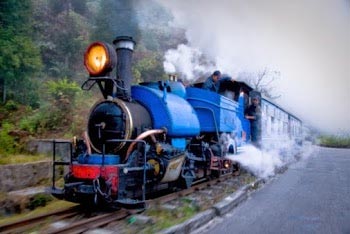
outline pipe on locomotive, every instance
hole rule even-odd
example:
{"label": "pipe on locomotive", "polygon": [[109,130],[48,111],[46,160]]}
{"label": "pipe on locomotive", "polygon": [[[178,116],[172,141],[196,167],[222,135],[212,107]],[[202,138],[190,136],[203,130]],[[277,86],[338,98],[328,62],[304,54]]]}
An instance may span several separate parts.
{"label": "pipe on locomotive", "polygon": [[113,42],[113,43],[116,47],[117,59],[117,80],[123,84],[119,85],[123,87],[123,89],[118,88],[117,93],[117,97],[118,97],[129,100],[131,96],[131,84],[133,79],[131,66],[132,64],[132,56],[134,48],[136,44],[136,42],[131,38],[133,37],[123,36],[118,36]]}
{"label": "pipe on locomotive", "polygon": [[153,130],[149,130],[142,133],[135,139],[137,141],[132,142],[128,148],[127,151],[126,156],[124,161],[127,161],[128,158],[137,142],[138,141],[142,140],[149,136],[153,136],[151,135],[166,133],[166,129],[151,129]]}

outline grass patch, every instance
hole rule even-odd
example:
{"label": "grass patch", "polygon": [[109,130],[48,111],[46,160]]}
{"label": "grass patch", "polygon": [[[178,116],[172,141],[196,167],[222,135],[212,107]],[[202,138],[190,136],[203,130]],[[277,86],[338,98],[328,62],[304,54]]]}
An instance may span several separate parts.
{"label": "grass patch", "polygon": [[334,135],[323,135],[318,138],[318,145],[327,147],[344,148],[350,148],[350,135],[344,135],[340,136]]}
{"label": "grass patch", "polygon": [[154,220],[154,224],[145,228],[142,233],[154,233],[159,231],[181,223],[189,219],[198,213],[200,209],[192,200],[182,199],[180,203],[176,208],[172,210],[164,209],[160,207],[156,208],[152,208],[145,211],[145,215],[150,216]]}
{"label": "grass patch", "polygon": [[0,155],[0,165],[14,164],[18,164],[31,162],[42,161],[47,161],[51,160],[51,158],[44,155],[26,155],[21,154],[17,155]]}

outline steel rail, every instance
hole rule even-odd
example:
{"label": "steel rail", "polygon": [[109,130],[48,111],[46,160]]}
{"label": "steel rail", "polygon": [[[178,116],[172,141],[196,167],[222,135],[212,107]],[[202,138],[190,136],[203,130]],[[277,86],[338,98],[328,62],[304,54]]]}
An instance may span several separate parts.
{"label": "steel rail", "polygon": [[125,218],[129,216],[130,214],[131,213],[126,210],[120,210],[113,212],[100,215],[94,217],[81,220],[77,222],[72,223],[60,228],[57,228],[53,230],[46,230],[45,233],[50,234],[66,234],[64,233],[71,234],[82,233],[88,230],[100,227],[106,225],[111,222],[120,220]]}
{"label": "steel rail", "polygon": [[12,233],[22,233],[29,228],[30,228],[45,222],[48,218],[52,218],[52,220],[58,220],[67,218],[71,217],[75,215],[79,212],[79,205],[78,205],[71,207],[49,212],[31,217],[18,220],[0,225],[0,233],[5,233],[3,234]]}

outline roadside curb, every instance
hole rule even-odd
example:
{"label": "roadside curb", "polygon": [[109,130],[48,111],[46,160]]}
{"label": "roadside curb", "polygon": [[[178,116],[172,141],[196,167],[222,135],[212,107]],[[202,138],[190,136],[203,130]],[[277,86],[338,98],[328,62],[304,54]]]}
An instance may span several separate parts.
{"label": "roadside curb", "polygon": [[261,184],[265,183],[265,179],[258,179],[253,182],[242,187],[232,194],[228,196],[221,201],[217,203],[212,207],[200,213],[188,220],[183,223],[173,226],[158,233],[161,234],[182,234],[182,233],[186,234],[191,232],[202,226],[210,221],[216,217],[222,216],[226,214],[230,211],[248,198],[248,193],[251,189],[255,189]]}
{"label": "roadside curb", "polygon": [[249,186],[245,186],[234,193],[228,196],[221,201],[216,204],[211,208],[214,209],[217,216],[222,216],[226,214],[239,204],[248,198],[248,191],[247,187]]}

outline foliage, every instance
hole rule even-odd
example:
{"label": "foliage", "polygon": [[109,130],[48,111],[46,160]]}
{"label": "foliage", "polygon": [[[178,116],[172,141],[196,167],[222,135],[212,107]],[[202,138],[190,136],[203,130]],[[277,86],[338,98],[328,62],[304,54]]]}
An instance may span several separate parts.
{"label": "foliage", "polygon": [[48,93],[53,99],[58,100],[64,97],[68,98],[70,100],[74,100],[77,93],[78,94],[81,90],[77,83],[73,81],[74,82],[69,82],[67,78],[66,78],[56,81],[52,81],[52,80],[47,82],[47,89]]}
{"label": "foliage", "polygon": [[81,91],[79,87],[76,82],[69,82],[66,78],[58,81],[47,81],[47,89],[49,94],[51,98],[51,104],[46,108],[50,108],[49,115],[45,116],[47,120],[45,128],[46,127],[53,130],[65,126],[72,124],[73,117],[72,113],[74,106],[75,100],[75,96]]}
{"label": "foliage", "polygon": [[20,121],[19,125],[20,129],[28,132],[31,134],[37,133],[41,134],[47,125],[48,125],[47,122],[50,122],[48,117],[45,115],[49,115],[50,111],[48,112],[47,113],[48,109],[44,107],[41,107],[40,110],[35,111],[34,114],[23,117]]}
{"label": "foliage", "polygon": [[5,155],[13,154],[16,153],[16,145],[14,137],[10,135],[10,133],[14,128],[15,127],[11,124],[6,122],[4,123],[2,123],[2,125],[0,133],[0,154]]}
{"label": "foliage", "polygon": [[23,152],[26,140],[29,134],[25,131],[19,130],[17,126],[22,116],[26,116],[31,113],[31,108],[28,106],[22,105],[11,100],[6,102],[6,104],[0,107],[0,132],[1,130],[0,139],[0,154],[6,154],[4,155],[15,153]]}
{"label": "foliage", "polygon": [[42,58],[44,62],[44,70],[47,75],[54,77],[73,77],[80,74],[79,72],[83,69],[81,60],[83,52],[89,41],[89,31],[90,25],[84,14],[87,14],[86,1],[81,1],[67,0],[63,2],[54,0],[41,0],[37,1],[34,1],[34,16],[36,31],[36,35],[35,35],[37,43],[40,47]]}
{"label": "foliage", "polygon": [[162,69],[163,69],[162,58],[160,54],[155,52],[151,52],[149,51],[147,52],[141,52],[138,54],[134,54],[136,55],[135,57],[139,56],[136,63],[135,64],[132,68],[134,78],[137,83],[142,82],[148,82],[150,81],[166,79],[165,75]]}
{"label": "foliage", "polygon": [[52,196],[48,194],[38,194],[32,197],[31,197],[26,207],[27,208],[30,210],[33,210],[38,207],[42,207],[46,206],[47,203],[53,200]]}
{"label": "foliage", "polygon": [[46,83],[47,89],[47,103],[42,105],[41,108],[33,112],[32,115],[25,116],[20,122],[20,129],[28,131],[31,133],[42,133],[48,130],[57,130],[65,126],[70,126],[72,122],[73,115],[72,114],[74,106],[75,100],[76,95],[82,92],[76,82],[70,82],[65,78],[57,81],[49,81]]}
{"label": "foliage", "polygon": [[329,147],[342,148],[350,148],[350,135],[321,135],[318,140],[318,144],[321,146]]}
{"label": "foliage", "polygon": [[0,95],[3,99],[3,103],[0,107],[0,120],[3,125],[1,131],[2,136],[0,146],[7,145],[0,150],[4,149],[18,151],[28,135],[36,137],[69,136],[73,134],[79,134],[85,129],[89,108],[96,99],[94,91],[89,94],[80,92],[79,85],[85,78],[83,66],[83,51],[92,40],[102,40],[110,42],[118,35],[128,35],[133,37],[137,43],[133,61],[134,82],[152,81],[166,79],[162,64],[164,51],[184,41],[184,30],[180,31],[168,26],[168,22],[171,18],[170,14],[166,11],[155,1],[145,2],[134,0],[105,0],[66,0],[62,1],[52,0],[2,0],[0,5]]}
{"label": "foliage", "polygon": [[32,115],[28,116],[22,118],[19,124],[20,129],[28,132],[33,135],[44,135],[48,132],[58,130],[64,127],[70,128],[71,121],[70,123],[71,116],[66,117],[64,113],[57,108],[48,104],[47,105],[43,105],[40,109],[36,110]]}
{"label": "foliage", "polygon": [[137,15],[136,9],[134,5],[136,1],[134,0],[105,0],[101,1],[99,10],[96,15],[94,19],[94,25],[96,25],[92,33],[92,40],[100,40],[108,42],[112,41],[116,36],[131,36],[138,42],[140,38],[140,30],[138,26]]}
{"label": "foliage", "polygon": [[31,35],[32,25],[31,15],[31,0],[17,1],[13,0],[1,1],[0,16],[0,71],[0,75],[2,87],[3,99],[3,103],[8,98],[19,102],[25,104],[36,106],[38,105],[38,94],[34,91],[37,84],[37,80],[36,76],[41,69],[42,64],[40,57],[40,52],[34,43]]}
{"label": "foliage", "polygon": [[15,101],[11,100],[5,103],[4,107],[6,110],[7,111],[14,111],[18,110],[18,105]]}

